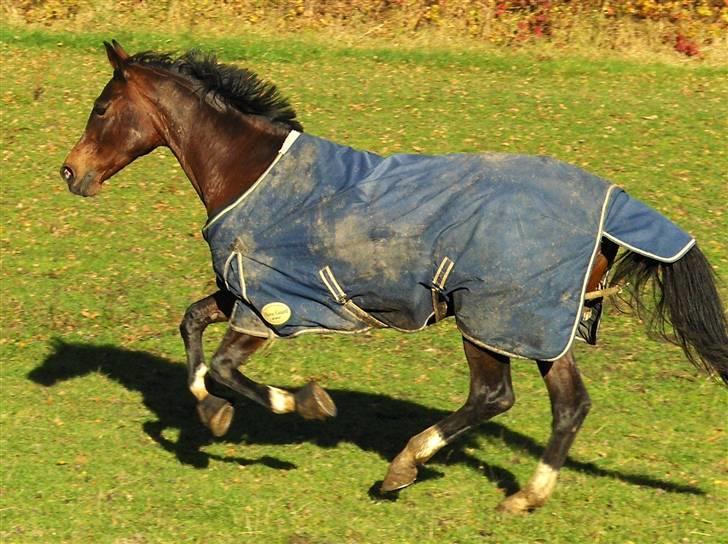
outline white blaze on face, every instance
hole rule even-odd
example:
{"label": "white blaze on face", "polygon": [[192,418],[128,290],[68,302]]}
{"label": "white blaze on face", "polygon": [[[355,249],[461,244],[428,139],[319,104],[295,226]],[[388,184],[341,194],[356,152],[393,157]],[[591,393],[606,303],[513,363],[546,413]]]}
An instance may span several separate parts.
{"label": "white blaze on face", "polygon": [[272,412],[279,414],[288,413],[295,411],[295,397],[290,393],[281,389],[268,386],[269,396],[269,400]]}
{"label": "white blaze on face", "polygon": [[192,383],[189,388],[198,401],[201,401],[208,396],[208,392],[206,388],[204,378],[208,371],[206,364],[201,364],[195,371],[194,379]]}

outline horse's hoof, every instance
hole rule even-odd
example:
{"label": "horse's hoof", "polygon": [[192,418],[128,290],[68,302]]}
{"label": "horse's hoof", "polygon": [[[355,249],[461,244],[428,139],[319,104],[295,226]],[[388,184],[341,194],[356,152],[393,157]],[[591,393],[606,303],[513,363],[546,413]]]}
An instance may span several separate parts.
{"label": "horse's hoof", "polygon": [[337,409],[333,401],[326,391],[315,382],[311,382],[295,393],[296,412],[306,419],[316,419],[320,420],[337,416]]}
{"label": "horse's hoof", "polygon": [[211,395],[207,395],[203,400],[198,403],[197,408],[198,414],[201,420],[210,430],[214,436],[219,437],[223,436],[228,430],[232,421],[234,413],[234,408],[227,400]]}
{"label": "horse's hoof", "polygon": [[528,493],[522,490],[508,497],[501,502],[496,509],[497,511],[512,514],[525,514],[530,512],[543,505],[543,501],[536,500]]}
{"label": "horse's hoof", "polygon": [[380,487],[381,493],[387,493],[396,491],[404,488],[414,483],[417,475],[417,468],[414,463],[403,460],[398,456],[390,465],[386,476]]}

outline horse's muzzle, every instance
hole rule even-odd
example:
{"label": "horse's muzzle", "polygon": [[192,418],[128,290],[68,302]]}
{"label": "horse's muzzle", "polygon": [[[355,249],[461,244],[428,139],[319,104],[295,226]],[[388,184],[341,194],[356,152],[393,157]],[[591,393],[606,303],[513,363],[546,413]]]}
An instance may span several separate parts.
{"label": "horse's muzzle", "polygon": [[78,180],[74,171],[68,164],[64,164],[61,168],[60,173],[61,176],[68,185],[70,191],[74,194],[87,197],[95,195],[100,190],[100,183],[96,183],[96,171],[93,170],[88,172],[79,180]]}

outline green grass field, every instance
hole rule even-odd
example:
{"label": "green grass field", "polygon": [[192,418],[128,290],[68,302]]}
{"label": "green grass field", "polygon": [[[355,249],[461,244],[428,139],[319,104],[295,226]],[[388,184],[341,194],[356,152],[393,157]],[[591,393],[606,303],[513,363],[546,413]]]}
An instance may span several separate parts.
{"label": "green grass field", "polygon": [[[141,159],[111,180],[98,198],[84,199],[70,195],[56,172],[80,135],[93,101],[111,74],[100,42],[113,36],[57,34],[0,26],[0,88],[2,299],[0,434],[0,539],[4,542],[75,542],[132,544],[158,542],[270,543],[555,542],[714,543],[728,540],[728,448],[726,390],[693,370],[676,348],[647,339],[635,319],[611,311],[604,320],[599,347],[577,347],[577,356],[594,404],[550,502],[541,511],[521,518],[498,514],[493,507],[530,477],[550,431],[550,407],[534,362],[514,362],[515,408],[435,456],[417,484],[388,502],[369,494],[406,440],[464,402],[468,378],[458,334],[450,322],[413,336],[383,331],[356,337],[327,335],[279,342],[249,363],[251,378],[294,389],[314,377],[328,389],[340,409],[337,419],[319,423],[269,414],[257,406],[241,402],[230,435],[216,441],[198,422],[186,383],[184,351],[176,329],[186,306],[215,288],[208,250],[200,234],[205,212],[171,155],[161,150]],[[724,298],[728,298],[728,235],[727,177],[728,69],[513,55],[474,51],[353,48],[307,39],[249,37],[201,40],[189,35],[145,35],[126,32],[116,36],[128,50],[204,48],[216,51],[222,60],[248,66],[277,85],[293,101],[308,132],[382,153],[496,150],[551,155],[612,179],[695,234],[716,269]],[[224,327],[210,328],[205,344],[212,350]]]}

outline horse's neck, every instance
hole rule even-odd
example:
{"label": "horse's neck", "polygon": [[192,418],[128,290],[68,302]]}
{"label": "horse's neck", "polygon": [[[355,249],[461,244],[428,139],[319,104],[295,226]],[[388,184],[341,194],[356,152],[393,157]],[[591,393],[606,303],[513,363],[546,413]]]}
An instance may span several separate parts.
{"label": "horse's neck", "polygon": [[289,131],[261,118],[230,112],[223,113],[194,94],[181,97],[177,95],[161,105],[166,122],[165,137],[168,146],[176,157],[206,208],[208,217],[212,217],[250,187],[263,173],[275,158]]}

